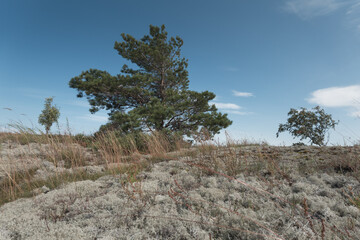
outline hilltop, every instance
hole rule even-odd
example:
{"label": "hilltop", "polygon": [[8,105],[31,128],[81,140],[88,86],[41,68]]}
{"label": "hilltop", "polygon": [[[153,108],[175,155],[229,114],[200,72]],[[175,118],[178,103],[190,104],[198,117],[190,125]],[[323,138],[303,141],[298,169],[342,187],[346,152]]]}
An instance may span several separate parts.
{"label": "hilltop", "polygon": [[360,159],[360,147],[320,147],[304,146],[282,147],[263,144],[230,144],[219,146],[207,143],[191,147],[180,146],[174,151],[165,151],[171,148],[158,136],[147,143],[153,146],[144,152],[134,149],[125,153],[102,141],[108,148],[91,147],[84,139],[75,141],[73,137],[59,139],[54,137],[45,141],[43,137],[36,140],[22,142],[16,137],[1,142],[0,174],[1,192],[0,223],[0,239],[360,239]]}

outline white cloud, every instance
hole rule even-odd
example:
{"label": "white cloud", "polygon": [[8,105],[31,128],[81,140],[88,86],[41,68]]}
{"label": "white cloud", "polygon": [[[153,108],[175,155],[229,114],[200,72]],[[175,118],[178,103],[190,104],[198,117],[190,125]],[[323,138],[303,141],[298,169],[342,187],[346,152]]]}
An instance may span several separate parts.
{"label": "white cloud", "polygon": [[360,104],[360,85],[351,85],[353,86],[341,87],[334,87],[322,89],[317,90],[312,93],[310,99],[307,100],[311,103],[312,103],[327,107],[342,107],[357,106],[357,108]]}
{"label": "white cloud", "polygon": [[250,97],[254,96],[253,93],[245,92],[241,92],[234,90],[232,91],[234,96],[241,97]]}
{"label": "white cloud", "polygon": [[254,113],[251,112],[245,112],[234,110],[227,110],[226,112],[230,114],[241,115],[249,115]]}
{"label": "white cloud", "polygon": [[77,117],[80,119],[92,121],[101,123],[105,123],[108,122],[108,116],[104,116],[89,114],[85,114],[87,115]]}
{"label": "white cloud", "polygon": [[296,15],[305,20],[320,16],[323,16],[331,13],[339,9],[344,6],[345,6],[354,2],[354,0],[289,0],[285,2],[284,10],[290,13],[296,14]]}
{"label": "white cloud", "polygon": [[242,108],[236,104],[230,103],[221,103],[213,102],[211,103],[216,105],[215,106],[219,109],[228,109],[237,110]]}
{"label": "white cloud", "polygon": [[353,111],[355,112],[351,112],[350,115],[350,116],[360,118],[360,111]]}
{"label": "white cloud", "polygon": [[315,91],[311,94],[311,98],[307,99],[309,103],[311,103],[326,107],[347,107],[351,109],[350,116],[360,116],[360,85],[351,85],[353,86],[339,87],[333,87],[321,89]]}

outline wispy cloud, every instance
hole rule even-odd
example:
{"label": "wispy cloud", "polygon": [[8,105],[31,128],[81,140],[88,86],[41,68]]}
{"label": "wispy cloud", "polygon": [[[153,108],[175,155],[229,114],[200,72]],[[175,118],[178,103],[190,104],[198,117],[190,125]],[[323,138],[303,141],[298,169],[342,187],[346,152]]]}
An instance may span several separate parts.
{"label": "wispy cloud", "polygon": [[213,100],[214,101],[218,101],[222,98],[218,95],[217,94]]}
{"label": "wispy cloud", "polygon": [[360,111],[354,111],[350,113],[350,116],[355,117],[360,117]]}
{"label": "wispy cloud", "polygon": [[254,113],[252,112],[238,111],[243,108],[242,107],[236,104],[232,103],[228,103],[210,102],[213,104],[222,112],[230,114],[241,115],[249,115]]}
{"label": "wispy cloud", "polygon": [[320,16],[323,16],[331,13],[353,2],[352,0],[288,0],[287,2],[286,0],[284,7],[283,7],[285,11],[295,14],[300,17],[300,18],[305,20]]}
{"label": "wispy cloud", "polygon": [[211,103],[216,105],[215,106],[219,109],[227,109],[238,110],[242,108],[236,104],[232,103],[223,103],[213,102]]}
{"label": "wispy cloud", "polygon": [[90,121],[102,123],[106,123],[108,120],[108,116],[104,116],[89,114],[85,114],[87,115],[77,117],[77,118]]}
{"label": "wispy cloud", "polygon": [[321,89],[315,91],[311,93],[311,98],[307,99],[309,103],[311,103],[326,107],[350,107],[351,111],[350,115],[354,116],[360,113],[359,108],[360,110],[360,85],[351,85],[353,86],[339,87],[333,87]]}
{"label": "wispy cloud", "polygon": [[360,0],[354,0],[354,2],[348,9],[346,13],[346,16],[350,26],[351,27],[353,28],[354,26],[359,32],[360,30]]}
{"label": "wispy cloud", "polygon": [[254,96],[253,93],[245,92],[241,92],[234,90],[232,91],[234,96],[241,97],[250,97]]}
{"label": "wispy cloud", "polygon": [[354,0],[353,4],[350,6],[346,13],[348,15],[355,13],[358,13],[360,5],[360,1],[356,0]]}
{"label": "wispy cloud", "polygon": [[254,113],[252,112],[245,112],[234,110],[227,110],[226,112],[230,114],[241,115],[249,115]]}
{"label": "wispy cloud", "polygon": [[296,15],[304,20],[309,20],[313,18],[327,15],[337,11],[343,10],[344,14],[344,21],[348,27],[353,28],[360,32],[360,0],[286,0],[284,6],[283,4],[283,9],[288,12]]}

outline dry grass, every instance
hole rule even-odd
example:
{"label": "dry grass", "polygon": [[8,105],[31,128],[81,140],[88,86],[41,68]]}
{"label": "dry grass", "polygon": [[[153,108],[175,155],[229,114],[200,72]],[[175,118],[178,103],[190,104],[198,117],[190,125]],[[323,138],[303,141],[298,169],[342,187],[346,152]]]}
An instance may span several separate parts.
{"label": "dry grass", "polygon": [[[21,123],[16,123],[11,125],[15,132],[4,132],[0,133],[0,143],[13,143],[13,145],[28,145],[32,143],[38,143],[42,148],[41,152],[38,157],[52,163],[56,168],[65,169],[54,173],[45,179],[35,178],[36,172],[44,167],[36,165],[29,167],[24,163],[21,168],[1,169],[5,171],[6,177],[0,181],[0,206],[4,203],[25,197],[31,197],[39,193],[38,189],[44,186],[50,189],[54,189],[65,183],[90,179],[94,180],[104,175],[126,173],[133,175],[141,171],[149,168],[149,163],[162,161],[167,158],[166,153],[171,150],[181,150],[176,147],[184,146],[180,140],[175,142],[176,148],[171,146],[166,136],[160,133],[131,135],[120,135],[114,132],[109,132],[100,134],[95,137],[91,136],[79,135],[74,136],[69,133],[61,135],[47,135],[40,131],[25,127]],[[104,166],[105,171],[97,173],[89,173],[82,167],[91,166],[98,166],[100,165]],[[29,157],[29,152],[20,153],[24,159]],[[7,156],[11,162],[15,162],[15,156]],[[147,158],[142,157],[147,154]]]}
{"label": "dry grass", "polygon": [[343,191],[344,195],[348,197],[349,202],[355,206],[360,209],[360,193],[359,195],[355,194],[352,188],[353,187],[349,187],[347,191]]}
{"label": "dry grass", "polygon": [[[231,176],[235,176],[239,174],[252,175],[260,176],[265,174],[266,175],[275,176],[282,179],[283,178],[290,180],[287,167],[278,161],[278,154],[276,151],[266,152],[266,145],[259,144],[255,153],[250,153],[242,148],[250,145],[241,145],[232,143],[223,145],[216,143],[209,143],[207,144],[203,144],[198,147],[199,151],[197,157],[199,163],[210,168],[219,170]],[[210,174],[212,173],[206,172]]]}
{"label": "dry grass", "polygon": [[[315,217],[315,213],[311,212],[307,204],[307,199],[304,198],[302,206],[298,205],[297,202],[293,202],[273,194],[268,190],[252,186],[245,182],[239,180],[233,177],[205,166],[196,164],[193,162],[188,162],[188,164],[203,171],[207,171],[213,175],[217,175],[219,177],[224,177],[232,181],[240,183],[250,190],[256,192],[259,196],[261,198],[267,199],[267,201],[272,201],[276,205],[278,210],[282,211],[284,215],[291,219],[298,227],[302,229],[309,239],[329,239],[330,236],[336,236],[341,239],[356,239],[356,237],[351,233],[354,229],[350,227],[345,229],[340,230],[337,226],[326,224],[325,220]],[[205,200],[197,199],[193,199],[187,195],[187,192],[176,181],[177,190],[170,189],[169,196],[179,205],[185,205],[187,209],[198,215],[215,222],[220,222],[224,213],[221,209],[225,210],[229,214],[233,214],[239,216],[245,221],[249,222],[256,225],[261,229],[268,232],[267,234],[261,234],[258,232],[247,231],[246,229],[235,229],[239,232],[246,232],[251,235],[257,235],[263,237],[258,239],[285,239],[280,232],[277,232],[275,226],[264,225],[253,219],[243,215],[234,208],[233,209],[222,206],[210,201],[205,201],[209,205],[213,206],[211,213],[206,213],[194,210],[199,206],[198,202],[203,202]],[[350,202],[356,204],[357,199],[349,197]],[[292,210],[291,212],[286,209],[286,206],[290,206]],[[225,231],[226,227],[221,230]],[[250,202],[249,207],[252,207]],[[256,211],[256,205],[254,209]]]}
{"label": "dry grass", "polygon": [[[14,126],[19,130],[15,133],[0,133],[0,142],[11,141],[22,145],[35,142],[46,146],[43,157],[58,167],[62,167],[73,170],[71,172],[63,171],[52,175],[45,179],[34,178],[40,166],[30,168],[6,170],[6,178],[0,181],[0,205],[20,198],[33,196],[39,193],[35,190],[45,187],[51,190],[70,182],[85,180],[95,180],[102,176],[108,175],[127,174],[129,185],[124,185],[124,189],[133,200],[140,199],[142,204],[145,202],[141,188],[141,183],[136,177],[139,172],[149,168],[151,162],[161,161],[169,157],[168,152],[175,150],[181,150],[186,144],[180,139],[171,142],[165,135],[160,133],[120,136],[114,132],[102,133],[95,137],[89,137],[81,135],[74,136],[70,134],[62,135],[48,135],[20,126]],[[195,168],[194,174],[202,175],[203,174],[224,177],[232,181],[239,182],[249,189],[258,193],[260,197],[273,201],[277,207],[296,222],[300,228],[304,228],[310,239],[323,239],[327,236],[334,235],[344,239],[349,239],[348,229],[341,230],[334,226],[328,226],[324,221],[313,217],[313,213],[308,208],[306,198],[301,208],[297,202],[282,198],[271,193],[271,188],[275,183],[266,177],[270,176],[277,180],[285,179],[289,184],[293,184],[289,172],[289,168],[278,161],[278,152],[265,150],[268,144],[245,141],[235,142],[228,137],[226,144],[212,143],[206,135],[198,139],[195,150],[187,152],[181,156],[189,155],[192,160],[187,163]],[[197,209],[199,200],[191,198],[186,194],[186,190],[174,179],[177,189],[170,189],[168,194],[175,203],[184,206],[195,214],[214,220],[212,225],[204,222],[192,222],[201,224],[208,224],[210,227],[244,233],[270,239],[282,239],[281,234],[275,231],[273,226],[267,226],[239,213],[235,208],[228,208],[209,201],[205,203],[212,206],[211,212],[205,213]],[[266,234],[235,228],[221,224],[222,210],[240,217],[264,230]],[[332,165],[324,165],[324,162],[312,162],[312,167],[332,167],[335,171],[338,165],[340,173],[350,172],[356,176],[360,176],[359,158],[352,156]],[[257,176],[271,187],[267,190],[251,186],[236,179],[238,174]],[[80,167],[100,164],[105,165],[105,172],[89,173]],[[50,220],[55,222],[62,218],[62,214],[56,214],[50,211],[43,216],[46,221]],[[351,203],[360,208],[360,199],[350,191],[348,196]],[[246,146],[258,146],[258,151],[253,155],[241,149]],[[284,207],[290,205],[293,212],[286,211]],[[191,222],[189,219],[176,219],[178,220]],[[147,216],[152,217],[166,218],[166,216]],[[144,153],[150,157],[144,159]],[[304,225],[311,226],[305,229]],[[69,198],[70,203],[74,198]],[[66,212],[66,203],[64,208]]]}
{"label": "dry grass", "polygon": [[[286,215],[292,218],[298,224],[299,228],[304,228],[304,232],[308,235],[309,239],[329,239],[330,236],[336,236],[341,239],[357,239],[352,233],[351,223],[346,229],[340,229],[334,225],[332,226],[328,225],[325,220],[314,217],[314,213],[308,208],[307,200],[303,199],[302,205],[297,201],[288,200],[272,194],[271,190],[275,183],[272,181],[281,180],[286,180],[290,186],[293,182],[290,176],[290,172],[295,170],[279,161],[279,155],[276,150],[268,151],[267,144],[261,143],[235,142],[230,139],[224,145],[206,140],[199,143],[197,154],[193,154],[197,160],[189,160],[188,164],[196,168],[194,173],[201,176],[202,174],[228,178],[229,180],[239,182],[248,188],[258,193],[259,197],[274,201],[276,206]],[[329,158],[328,161],[309,159],[306,172],[299,168],[298,174],[308,174],[308,168],[312,171],[321,171],[349,175],[359,179],[360,167],[360,160],[359,156],[356,152],[352,153],[350,148],[350,153],[343,158]],[[185,205],[191,211],[196,208],[198,200],[189,198],[183,188],[179,187],[177,191],[173,190],[169,193],[172,199],[178,204]],[[244,182],[239,181],[236,176],[240,174],[247,176],[255,175],[258,179],[263,179],[264,183],[268,186],[267,190],[251,186]],[[251,222],[268,231],[269,235],[263,236],[267,239],[282,239],[281,234],[276,232],[271,226],[262,226],[253,219],[246,218],[246,215],[241,218]],[[350,190],[348,196],[350,203],[359,208],[360,204],[359,196],[357,196]],[[254,155],[241,149],[247,146],[258,146],[258,151]],[[240,214],[232,209],[226,209],[227,211],[240,216]],[[284,207],[289,205],[292,211],[288,212]],[[208,216],[203,216],[211,219],[217,216],[215,215]],[[254,236],[259,233],[249,232]],[[213,205],[215,204],[207,201],[207,204]],[[219,208],[225,208],[222,206],[213,206]],[[197,214],[204,214],[195,211],[193,212]],[[217,217],[221,217],[221,213]]]}

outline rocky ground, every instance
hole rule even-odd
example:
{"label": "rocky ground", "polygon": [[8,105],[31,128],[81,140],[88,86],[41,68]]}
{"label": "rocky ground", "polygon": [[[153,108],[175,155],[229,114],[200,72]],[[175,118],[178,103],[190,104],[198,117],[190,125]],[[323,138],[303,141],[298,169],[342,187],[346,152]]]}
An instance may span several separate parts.
{"label": "rocky ground", "polygon": [[[94,181],[89,180],[70,183],[50,191],[46,190],[34,197],[16,200],[0,207],[0,239],[360,239],[360,210],[352,200],[360,195],[360,182],[357,173],[360,162],[360,149],[355,147],[281,147],[259,146],[239,146],[233,147],[195,151],[173,160],[163,159],[135,176],[125,174],[104,176]],[[0,172],[0,181],[6,179],[6,170],[13,168],[30,168],[34,165],[46,167],[38,168],[38,178],[67,169],[62,166],[55,166],[43,157],[44,145],[32,144],[23,146],[2,143],[1,147]],[[92,171],[103,171],[103,166],[92,166]]]}

